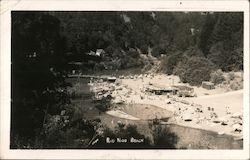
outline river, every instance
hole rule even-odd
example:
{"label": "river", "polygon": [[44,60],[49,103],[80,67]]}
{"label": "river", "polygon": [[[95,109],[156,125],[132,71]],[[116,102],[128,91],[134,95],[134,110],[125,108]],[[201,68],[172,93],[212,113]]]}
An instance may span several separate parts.
{"label": "river", "polygon": [[[161,125],[162,128],[167,130],[175,134],[177,138],[175,146],[178,149],[243,149],[243,140],[234,140],[234,137],[229,135],[219,135],[218,133],[210,131],[193,128],[187,127],[172,124],[170,125]],[[101,113],[95,106],[91,98],[92,94],[90,92],[88,84],[87,86],[88,79],[72,79],[69,81],[74,82],[74,86],[77,82],[79,90],[77,91],[80,96],[72,101],[75,105],[75,119],[81,117],[85,117],[88,119],[93,119],[100,118],[103,124],[112,128],[116,126],[118,121],[119,121],[125,124],[132,124],[136,125],[139,132],[147,136],[150,132],[148,124],[149,124],[148,120],[144,120],[134,121],[108,115],[105,113]],[[150,107],[148,104],[146,108]],[[122,110],[126,112],[126,109]],[[143,112],[143,110],[140,111]]]}

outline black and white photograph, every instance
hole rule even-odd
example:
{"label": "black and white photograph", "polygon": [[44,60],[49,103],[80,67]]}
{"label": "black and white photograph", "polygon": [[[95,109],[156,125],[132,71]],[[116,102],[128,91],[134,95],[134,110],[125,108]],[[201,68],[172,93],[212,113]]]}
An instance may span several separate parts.
{"label": "black and white photograph", "polygon": [[8,148],[13,151],[21,150],[79,150],[83,152],[87,150],[95,151],[130,150],[182,150],[214,150],[243,150],[245,138],[245,116],[244,111],[249,105],[244,102],[246,87],[246,68],[244,59],[246,55],[244,47],[244,11],[227,11],[149,10],[30,10],[10,10],[10,107],[9,119]]}

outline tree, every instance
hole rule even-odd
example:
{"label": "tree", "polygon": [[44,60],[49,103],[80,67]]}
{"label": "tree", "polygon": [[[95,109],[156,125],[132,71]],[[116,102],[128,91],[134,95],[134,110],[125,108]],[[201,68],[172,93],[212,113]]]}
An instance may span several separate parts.
{"label": "tree", "polygon": [[214,29],[209,39],[210,46],[209,51],[208,58],[224,71],[238,70],[242,70],[243,68],[243,13],[237,12],[235,13],[218,13],[218,18],[217,22],[214,27]]}
{"label": "tree", "polygon": [[213,14],[207,13],[209,14],[206,14],[205,22],[203,26],[202,27],[201,33],[199,39],[200,37],[200,40],[198,44],[199,47],[203,52],[206,56],[209,52],[209,48],[211,44],[209,44],[209,40],[211,36],[212,32],[213,34],[214,27],[217,21],[217,14]]}
{"label": "tree", "polygon": [[164,59],[162,63],[162,68],[166,74],[173,74],[173,71],[175,67],[178,63],[180,61],[181,61],[182,56],[182,52],[178,51],[176,51],[176,52],[169,55],[165,58]]}
{"label": "tree", "polygon": [[180,61],[175,68],[174,73],[179,76],[181,81],[184,83],[188,83],[191,85],[199,85],[203,82],[201,81],[208,81],[210,78],[210,73],[213,71],[214,67],[213,63],[212,63],[207,59],[203,57],[193,57],[187,58],[187,57]]}
{"label": "tree", "polygon": [[[215,25],[211,36],[209,40],[214,44],[219,41],[231,40],[231,37],[233,33],[237,32],[243,28],[243,13],[238,12],[234,13],[226,13],[222,12],[224,13],[218,13],[218,19]],[[227,47],[231,47],[230,45]]]}
{"label": "tree", "polygon": [[[216,66],[218,68],[222,69],[223,71],[242,70],[243,68],[243,48],[241,48],[241,47],[234,50],[229,50],[225,49],[224,45],[222,42],[218,42],[211,47],[210,52],[212,52],[208,55],[208,59],[210,59]],[[230,43],[229,41],[228,43]]]}
{"label": "tree", "polygon": [[65,38],[60,35],[60,21],[56,18],[47,14],[39,12],[12,12],[12,46],[11,44],[12,52],[11,60],[12,62],[12,92],[11,99],[12,97],[11,114],[11,133],[14,135],[18,135],[29,138],[34,138],[36,132],[43,128],[47,113],[48,114],[55,114],[59,112],[65,103],[68,103],[66,87],[69,85],[64,81],[66,64],[65,53]]}
{"label": "tree", "polygon": [[219,84],[223,82],[224,80],[225,82],[225,76],[224,78],[223,73],[221,69],[217,70],[211,73],[210,76],[210,78],[211,76],[210,81],[215,84]]}

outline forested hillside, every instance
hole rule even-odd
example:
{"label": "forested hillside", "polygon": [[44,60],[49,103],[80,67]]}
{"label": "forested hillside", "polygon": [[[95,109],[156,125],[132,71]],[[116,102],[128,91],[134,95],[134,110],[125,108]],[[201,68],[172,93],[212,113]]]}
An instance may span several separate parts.
{"label": "forested hillside", "polygon": [[[83,57],[84,54],[97,49],[104,49],[106,53],[101,63],[94,64],[95,69],[100,70],[108,67],[110,69],[123,69],[132,67],[143,66],[147,62],[140,58],[140,54],[151,54],[160,59],[164,59],[161,67],[164,72],[168,74],[179,74],[178,70],[180,70],[183,64],[188,63],[188,59],[197,59],[197,57],[203,57],[211,65],[210,69],[221,69],[224,71],[243,70],[243,13],[230,13],[208,12],[204,13],[196,12],[109,12],[66,12],[54,12],[50,14],[56,17],[60,20],[63,34],[67,40],[67,51],[77,57],[79,62],[79,57]],[[207,71],[202,71],[202,67],[200,72],[204,72],[209,75]],[[189,68],[192,70],[197,68]]]}

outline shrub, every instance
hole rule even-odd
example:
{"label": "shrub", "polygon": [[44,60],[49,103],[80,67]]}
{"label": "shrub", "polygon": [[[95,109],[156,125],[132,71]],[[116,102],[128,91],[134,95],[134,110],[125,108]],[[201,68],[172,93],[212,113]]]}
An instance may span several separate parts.
{"label": "shrub", "polygon": [[137,49],[130,48],[128,52],[127,51],[127,55],[133,58],[139,58],[139,53],[135,50]]}
{"label": "shrub", "polygon": [[[120,56],[119,55],[118,61],[119,59],[119,65],[114,66],[113,70],[114,69],[126,69],[135,67],[139,67],[143,65],[143,61],[140,59],[140,55],[135,49],[131,48],[126,52],[124,50],[124,55]],[[112,64],[108,64],[111,65],[115,64],[114,63],[113,61]]]}
{"label": "shrub", "polygon": [[151,52],[152,56],[157,57],[159,57],[161,53],[160,50],[161,49],[157,46],[155,46],[154,48],[153,46],[152,53]]}
{"label": "shrub", "polygon": [[106,96],[108,97],[103,97],[99,103],[97,103],[95,107],[99,110],[103,112],[105,112],[110,109],[112,97],[111,95]]}
{"label": "shrub", "polygon": [[149,126],[152,133],[153,143],[154,146],[158,148],[164,148],[175,149],[176,147],[177,141],[178,143],[179,138],[175,133],[171,132],[169,128],[165,126],[163,126],[159,124],[150,124],[149,122]]}
{"label": "shrub", "polygon": [[172,74],[175,67],[181,59],[182,55],[181,52],[177,51],[176,53],[170,55],[165,58],[164,59],[162,63],[162,68],[165,73],[170,75],[171,74]]}
{"label": "shrub", "polygon": [[148,52],[148,46],[146,45],[142,45],[140,48],[141,53],[143,54],[147,54]]}
{"label": "shrub", "polygon": [[235,76],[236,75],[232,72],[229,72],[227,76],[228,80],[229,81],[234,80]]}
{"label": "shrub", "polygon": [[174,74],[178,75],[183,83],[188,83],[191,85],[199,85],[203,82],[201,81],[208,81],[210,78],[210,73],[213,71],[214,67],[213,63],[211,62],[207,59],[203,57],[190,57],[179,62],[177,66],[176,66],[174,70]]}
{"label": "shrub", "polygon": [[95,134],[97,129],[99,125],[100,127],[100,120],[97,119],[93,120],[87,120],[83,118],[84,119],[70,120],[66,125],[64,122],[60,121],[55,122],[53,121],[48,122],[48,126],[49,125],[54,127],[46,128],[45,127],[45,131],[43,143],[44,144],[43,148],[86,148],[91,139]]}
{"label": "shrub", "polygon": [[221,69],[217,70],[211,73],[210,76],[210,81],[215,84],[219,84],[223,82],[224,80],[225,82],[225,76],[224,78],[223,73]]}
{"label": "shrub", "polygon": [[232,90],[238,90],[243,89],[243,83],[236,80],[234,80],[230,83],[229,88]]}

